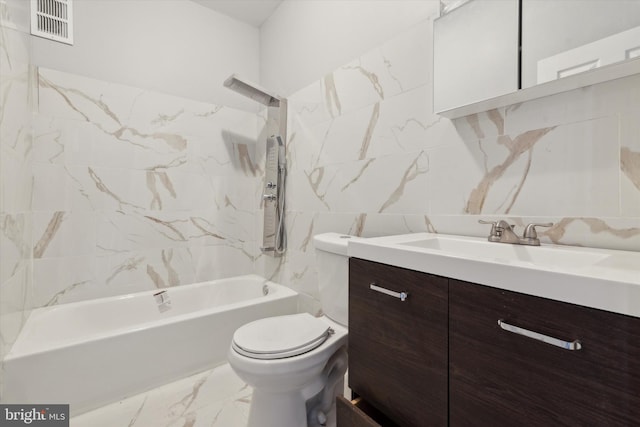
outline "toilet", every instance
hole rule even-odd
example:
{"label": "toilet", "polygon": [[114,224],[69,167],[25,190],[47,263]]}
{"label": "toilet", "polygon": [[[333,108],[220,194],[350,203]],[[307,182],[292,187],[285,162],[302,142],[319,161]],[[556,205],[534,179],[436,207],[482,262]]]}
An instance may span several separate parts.
{"label": "toilet", "polygon": [[246,324],[235,331],[228,355],[229,364],[239,377],[253,388],[253,393],[249,416],[248,427],[304,427],[335,426],[335,396],[342,393],[345,373],[347,368],[348,272],[347,242],[355,237],[332,233],[314,235],[314,241],[320,298],[324,316],[316,317],[306,313],[265,318]]}

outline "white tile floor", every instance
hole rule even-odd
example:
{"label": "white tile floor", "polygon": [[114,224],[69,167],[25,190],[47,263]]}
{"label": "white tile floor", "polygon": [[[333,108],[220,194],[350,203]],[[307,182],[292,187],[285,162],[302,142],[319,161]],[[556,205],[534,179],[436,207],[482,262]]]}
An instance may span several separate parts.
{"label": "white tile floor", "polygon": [[239,379],[227,363],[212,369],[100,408],[72,418],[70,422],[70,427],[239,427],[246,426],[252,393],[252,389]]}

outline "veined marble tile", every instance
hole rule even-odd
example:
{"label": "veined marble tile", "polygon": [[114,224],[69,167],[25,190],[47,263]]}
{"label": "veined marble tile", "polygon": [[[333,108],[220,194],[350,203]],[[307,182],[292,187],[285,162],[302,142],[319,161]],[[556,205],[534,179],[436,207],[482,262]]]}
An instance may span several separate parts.
{"label": "veined marble tile", "polygon": [[138,251],[150,248],[183,247],[188,247],[190,243],[190,237],[194,229],[189,212],[172,212],[150,211],[128,212],[119,211],[113,212],[97,213],[96,222],[96,240],[98,255],[105,255],[123,252]]}
{"label": "veined marble tile", "polygon": [[375,237],[389,235],[395,235],[425,232],[437,232],[430,220],[429,216],[422,214],[388,214],[368,213],[363,223],[362,233],[363,237]]}
{"label": "veined marble tile", "polygon": [[0,215],[0,252],[2,255],[0,258],[0,283],[4,282],[14,275],[24,261],[29,259],[31,255],[31,218],[29,214],[25,213],[10,214],[2,212]]}
{"label": "veined marble tile", "polygon": [[144,133],[154,133],[158,132],[191,136],[221,138],[223,130],[254,141],[257,131],[256,114],[210,103],[205,103],[184,98],[149,91],[145,91],[137,97],[131,107],[131,113],[128,119],[128,124]]}
{"label": "veined marble tile", "polygon": [[145,91],[135,98],[131,106],[130,114],[127,119],[127,124],[144,133],[153,133],[157,132],[174,133],[185,135],[198,135],[203,136],[219,130],[220,126],[218,116],[230,116],[226,112],[224,107],[218,105],[205,103],[150,91]]}
{"label": "veined marble tile", "polygon": [[91,212],[51,211],[38,211],[33,213],[33,259],[64,257],[95,254],[96,242],[96,215]]}
{"label": "veined marble tile", "polygon": [[34,287],[33,303],[34,307],[40,307],[73,302],[108,295],[108,289],[104,285],[102,289],[97,289],[99,285],[95,276],[96,270],[95,255],[87,255],[40,258],[33,261],[33,282],[39,285]]}
{"label": "veined marble tile", "polygon": [[78,210],[82,211],[105,210],[154,210],[179,211],[208,208],[214,206],[211,182],[209,178],[201,174],[183,173],[180,168],[166,168],[160,167],[145,171],[141,170],[106,168],[86,166],[68,167],[60,165],[37,162],[34,166],[34,196],[33,207],[37,210]]}
{"label": "veined marble tile", "polygon": [[74,427],[110,427],[122,425],[146,427],[151,426],[176,426],[241,427],[247,423],[252,390],[237,377],[227,363],[212,369],[157,388],[72,418],[70,424]]}
{"label": "veined marble tile", "polygon": [[201,173],[211,176],[235,176],[239,178],[245,178],[254,179],[262,175],[264,170],[264,160],[257,155],[257,147],[260,143],[251,142],[237,140],[237,134],[230,137],[224,136],[221,138],[198,138],[194,140],[193,148],[189,153],[189,161],[192,165],[195,173]]}
{"label": "veined marble tile", "polygon": [[[430,100],[432,96],[432,84],[423,85],[387,99],[379,104],[379,115],[375,123],[367,133],[370,137],[369,141],[364,141],[359,152],[366,157],[374,157],[393,154],[400,152],[414,152],[450,144],[453,130],[450,120],[433,114]],[[368,142],[368,146],[363,145]]]}
{"label": "veined marble tile", "polygon": [[[0,281],[0,356],[2,361],[5,355],[9,352],[13,344],[17,338],[28,317],[32,307],[31,288],[32,281],[31,270],[31,265],[28,259],[14,265],[11,275],[5,280]],[[2,364],[0,364],[0,371],[2,368]]]}
{"label": "veined marble tile", "polygon": [[330,210],[340,212],[396,212],[403,209],[410,209],[414,211],[426,211],[428,203],[425,197],[419,197],[426,186],[427,173],[429,169],[429,158],[425,152],[418,152],[338,164],[317,167],[311,170],[295,171],[291,174],[290,187],[291,201],[290,210]]}
{"label": "veined marble tile", "polygon": [[35,129],[35,157],[38,161],[50,163],[62,163],[68,166],[88,165],[96,167],[106,167],[136,169],[140,170],[161,167],[167,168],[184,167],[188,158],[187,149],[190,141],[188,137],[175,134],[167,137],[159,136],[142,137],[137,135],[113,134],[104,131],[90,122],[75,119],[57,118],[40,114],[36,116]]}
{"label": "veined marble tile", "polygon": [[288,97],[288,106],[289,130],[293,129],[297,129],[298,125],[309,126],[330,120],[332,116],[328,110],[325,101],[325,96],[324,87],[321,80],[319,80],[298,91]]}
{"label": "veined marble tile", "polygon": [[179,136],[221,136],[224,129],[252,139],[256,136],[255,114],[216,105],[102,81],[40,67],[40,113],[47,116],[86,120],[103,131],[125,141],[129,138],[141,143],[146,139],[152,139],[179,148],[181,143]]}
{"label": "veined marble tile", "polygon": [[621,215],[627,217],[633,217],[640,218],[640,109],[627,114],[623,114],[620,118],[620,159],[621,177],[620,181],[621,203]]}
{"label": "veined marble tile", "polygon": [[[31,199],[31,180],[30,169],[31,163],[32,137],[30,127],[30,85],[28,65],[13,63],[13,69],[0,69],[0,170],[2,174],[0,181],[0,211],[5,212],[21,212],[29,210]],[[2,64],[11,58],[2,58]],[[7,52],[0,52],[3,56]]]}
{"label": "veined marble tile", "polygon": [[305,312],[317,317],[323,314],[322,306],[319,300],[307,294],[302,293],[298,295],[298,312]]}
{"label": "veined marble tile", "polygon": [[498,108],[481,113],[473,114],[453,120],[453,123],[458,133],[463,140],[467,141],[480,140],[491,137],[496,137],[505,134],[505,108]]}
{"label": "veined marble tile", "polygon": [[400,93],[431,82],[431,68],[432,48],[430,40],[431,21],[427,20],[391,40],[380,47],[365,54],[353,61],[341,67],[323,79],[325,94],[325,100],[331,100],[327,104],[334,107],[328,109],[333,117],[389,98]]}
{"label": "veined marble tile", "polygon": [[524,153],[516,163],[498,180],[493,188],[494,194],[493,201],[487,197],[487,211],[510,213],[515,215],[610,216],[619,216],[619,173],[616,166],[616,160],[619,155],[615,142],[618,138],[618,120],[614,117],[595,120],[557,127],[541,137],[528,153]]}
{"label": "veined marble tile", "polygon": [[240,211],[229,205],[219,209],[191,212],[189,219],[190,225],[190,234],[192,245],[197,246],[228,245],[238,247],[243,246],[243,242],[249,242],[254,240],[254,226],[255,215],[254,211]]}
{"label": "veined marble tile", "polygon": [[330,121],[324,122],[320,124],[310,125],[303,123],[301,119],[295,118],[295,124],[289,124],[288,139],[286,147],[286,151],[288,167],[288,171],[307,168],[315,166],[319,158],[322,142],[317,135],[321,134],[323,138],[330,126]]}
{"label": "veined marble tile", "polygon": [[[430,161],[430,166],[428,176],[428,185],[422,197],[429,199],[429,210],[423,213],[428,214],[459,214],[468,209],[469,201],[473,188],[484,178],[490,169],[490,161],[480,141],[464,142],[458,139],[455,143],[457,137],[449,141],[450,145],[427,150]],[[503,156],[507,156],[507,151],[500,153],[499,147],[495,147],[496,151]]]}
{"label": "veined marble tile", "polygon": [[313,236],[314,216],[307,214],[299,214],[291,211],[286,218],[286,225],[288,234],[287,245],[287,250],[278,276],[273,278],[278,282],[290,287],[300,293],[308,295],[317,300],[320,298],[318,284],[316,262],[316,254],[313,242]]}
{"label": "veined marble tile", "polygon": [[31,295],[30,284],[32,279],[31,270],[31,264],[29,260],[25,259],[14,264],[11,272],[0,284],[0,293],[2,297],[0,300],[0,313],[4,314],[17,313],[31,309]]}
{"label": "veined marble tile", "polygon": [[137,251],[116,253],[112,255],[99,256],[95,259],[96,281],[92,294],[99,297],[122,294],[154,289],[159,289],[193,283],[195,279],[195,261],[189,248],[168,247]]}
{"label": "veined marble tile", "polygon": [[541,241],[548,241],[558,244],[626,250],[640,252],[640,219],[636,218],[578,217],[567,217],[554,220],[554,227],[542,231],[541,236]]}
{"label": "veined marble tile", "polygon": [[64,211],[69,210],[73,207],[72,198],[72,182],[71,175],[67,169],[61,165],[39,163],[34,165],[33,170],[33,190],[31,206],[36,211]]}
{"label": "veined marble tile", "polygon": [[428,99],[431,89],[431,85],[425,85],[364,108],[346,113],[332,120],[320,123],[308,128],[303,125],[296,127],[295,137],[291,144],[291,151],[293,158],[293,168],[305,168],[349,161],[367,159],[402,152],[418,152],[425,149],[451,143],[447,137],[454,137],[452,125],[448,120],[432,114]]}
{"label": "veined marble tile", "polygon": [[282,268],[282,273],[277,281],[278,283],[282,283],[300,293],[308,295],[315,299],[320,299],[315,258],[315,254],[313,251],[309,252],[301,251],[289,246]]}
{"label": "veined marble tile", "polygon": [[546,97],[507,107],[505,115],[505,129],[508,134],[520,133],[527,130],[578,122],[612,115],[621,112],[636,110],[640,100],[640,75],[634,75]]}
{"label": "veined marble tile", "polygon": [[382,73],[383,84],[388,95],[398,94],[428,84],[432,84],[433,58],[433,45],[432,41],[433,27],[433,22],[439,15],[438,7],[436,2],[431,2],[426,6],[430,8],[429,18],[408,29],[382,45],[379,50],[384,62],[386,73]]}
{"label": "veined marble tile", "polygon": [[[219,210],[226,209],[233,211],[255,213],[256,209],[260,208],[262,204],[262,196],[264,192],[265,183],[261,180],[241,178],[232,176],[225,176],[223,177],[209,177],[209,184],[212,189],[211,202],[212,206]],[[206,194],[201,194],[201,197],[210,197]]]}
{"label": "veined marble tile", "polygon": [[87,121],[107,133],[116,133],[126,130],[126,121],[130,115],[131,107],[137,97],[144,93],[144,90],[125,86],[77,75],[40,67],[38,70],[39,80],[38,100],[39,98],[38,112],[49,117],[63,118]]}
{"label": "veined marble tile", "polygon": [[[33,135],[33,161],[39,163],[62,164],[68,166],[83,166],[92,165],[97,159],[93,152],[95,134],[103,134],[88,123],[76,120],[59,119],[47,117],[37,114],[32,117]],[[120,160],[120,164],[129,160],[125,158]]]}
{"label": "veined marble tile", "polygon": [[255,244],[254,240],[249,242],[238,242],[235,244],[212,246],[205,246],[191,247],[190,250],[194,260],[195,276],[194,281],[198,282],[249,274],[256,271],[254,268],[254,261],[258,255],[254,250]]}
{"label": "veined marble tile", "polygon": [[360,160],[368,157],[366,150],[369,144],[380,114],[380,104],[374,104],[357,110],[346,113],[328,122],[324,122],[314,126],[310,138],[305,139],[299,138],[295,141],[295,160],[292,168],[308,168],[312,166],[321,166],[338,163]]}
{"label": "veined marble tile", "polygon": [[475,184],[468,197],[465,212],[473,214],[482,213],[493,213],[543,215],[563,214],[572,216],[582,212],[586,215],[618,215],[619,195],[615,168],[617,153],[616,147],[602,142],[617,139],[617,123],[614,117],[531,131],[518,135],[504,135],[494,140],[490,138],[478,142],[483,157],[477,157],[478,164],[483,163],[484,177]]}
{"label": "veined marble tile", "polygon": [[158,158],[157,163],[168,164],[181,154],[186,154],[188,139],[183,135],[162,130],[147,132],[137,127],[138,123],[130,123],[132,109],[136,99],[145,92],[140,90],[50,70],[39,69],[39,112],[44,116],[80,120],[91,123],[95,128],[121,143],[131,145],[131,149],[143,150],[147,156],[150,154]]}

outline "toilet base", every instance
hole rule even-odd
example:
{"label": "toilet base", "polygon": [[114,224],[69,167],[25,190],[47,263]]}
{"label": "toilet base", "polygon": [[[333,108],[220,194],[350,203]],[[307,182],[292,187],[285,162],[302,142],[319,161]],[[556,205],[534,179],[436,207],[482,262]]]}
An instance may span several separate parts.
{"label": "toilet base", "polygon": [[251,404],[247,427],[296,427],[307,426],[306,401],[300,392],[277,393],[275,392],[264,392],[254,389]]}
{"label": "toilet base", "polygon": [[[314,406],[317,402],[322,393],[319,393],[310,400],[298,392],[282,393],[268,393],[254,390],[252,398],[248,422],[247,427],[304,427],[311,426],[308,422],[308,415],[309,405]],[[327,415],[326,427],[335,427],[335,403]],[[342,395],[345,383],[341,380],[334,386],[335,396]],[[313,423],[314,427],[320,424]]]}

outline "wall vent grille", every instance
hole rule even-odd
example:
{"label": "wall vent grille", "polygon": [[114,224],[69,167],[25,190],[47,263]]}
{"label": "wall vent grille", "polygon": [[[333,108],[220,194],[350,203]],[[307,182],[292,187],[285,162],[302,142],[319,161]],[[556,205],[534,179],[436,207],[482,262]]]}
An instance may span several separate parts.
{"label": "wall vent grille", "polygon": [[73,41],[72,0],[31,0],[31,34],[52,40],[72,45]]}

